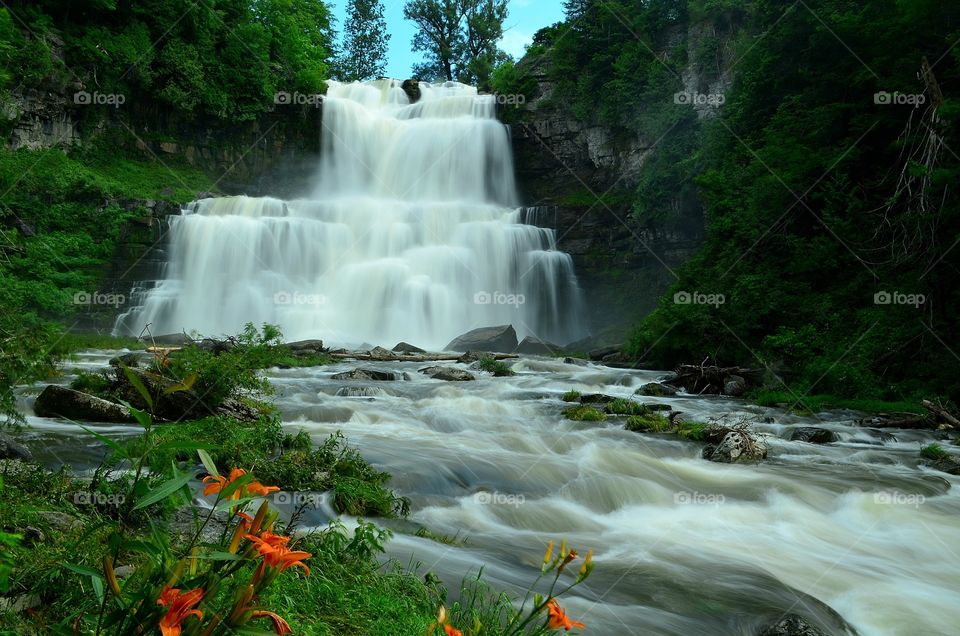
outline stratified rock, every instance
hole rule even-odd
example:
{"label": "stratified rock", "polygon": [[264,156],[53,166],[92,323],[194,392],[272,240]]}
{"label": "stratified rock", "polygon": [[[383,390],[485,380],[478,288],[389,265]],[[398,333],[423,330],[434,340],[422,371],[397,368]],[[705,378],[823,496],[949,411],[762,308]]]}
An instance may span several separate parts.
{"label": "stratified rock", "polygon": [[427,367],[418,371],[427,375],[434,379],[448,381],[472,381],[476,379],[474,375],[464,370],[452,367],[437,366],[433,367]]}
{"label": "stratified rock", "polygon": [[799,441],[816,444],[820,444],[831,443],[837,441],[837,435],[833,432],[827,429],[816,427],[801,427],[794,429],[790,437],[791,441]]}
{"label": "stratified rock", "polygon": [[655,383],[648,383],[643,385],[635,391],[635,395],[658,397],[668,397],[676,395],[678,392],[676,388],[663,384],[653,382]]}
{"label": "stratified rock", "polygon": [[4,433],[0,433],[0,459],[7,460],[14,459],[28,462],[34,460],[31,451],[25,446],[19,443],[10,436]]}
{"label": "stratified rock", "polygon": [[732,430],[727,432],[719,443],[708,445],[703,452],[705,458],[711,461],[722,463],[738,463],[759,461],[767,457],[767,447],[765,442],[746,431]]}
{"label": "stratified rock", "polygon": [[375,370],[377,369],[362,369],[358,368],[345,372],[338,373],[330,377],[334,380],[351,380],[374,381],[394,381],[404,379],[402,374],[394,372]]}
{"label": "stratified rock", "polygon": [[544,355],[549,356],[560,350],[558,346],[541,340],[532,336],[526,336],[516,348],[516,353],[532,355]]}
{"label": "stratified rock", "polygon": [[398,359],[397,354],[382,347],[378,346],[369,351],[370,359],[377,361],[393,361]]}
{"label": "stratified rock", "polygon": [[463,352],[472,351],[481,351],[510,353],[517,349],[518,345],[516,333],[511,324],[493,327],[485,327],[472,330],[456,338],[445,347],[446,350]]}
{"label": "stratified rock", "polygon": [[425,350],[408,343],[404,342],[400,342],[391,350],[396,353],[407,354],[415,354],[426,353]]}
{"label": "stratified rock", "polygon": [[121,405],[78,391],[57,385],[49,385],[38,396],[34,405],[34,412],[41,417],[59,417],[67,419],[85,421],[120,423],[133,422],[134,419],[127,409]]}
{"label": "stratified rock", "polygon": [[800,616],[794,615],[789,615],[759,632],[757,636],[824,636],[823,632],[815,628]]}

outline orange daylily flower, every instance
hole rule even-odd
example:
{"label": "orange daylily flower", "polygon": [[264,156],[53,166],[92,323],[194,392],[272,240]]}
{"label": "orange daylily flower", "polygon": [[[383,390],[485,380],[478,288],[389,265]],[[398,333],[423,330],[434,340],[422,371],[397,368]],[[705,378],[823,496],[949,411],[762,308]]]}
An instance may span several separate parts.
{"label": "orange daylily flower", "polygon": [[555,599],[549,599],[547,606],[549,613],[547,627],[551,629],[555,629],[564,628],[567,632],[574,628],[584,628],[585,626],[582,622],[574,621],[569,618],[566,613],[559,605]]}
{"label": "orange daylily flower", "polygon": [[269,567],[278,568],[281,572],[291,567],[302,567],[308,576],[310,572],[310,568],[302,561],[311,557],[311,553],[303,551],[293,551],[281,545],[271,549],[269,552],[260,552],[264,559],[264,563]]}
{"label": "orange daylily flower", "polygon": [[444,629],[446,636],[463,636],[462,631],[453,627],[448,624],[444,624]]}
{"label": "orange daylily flower", "polygon": [[268,618],[272,621],[274,632],[279,636],[285,636],[293,633],[293,632],[288,623],[281,617],[273,612],[262,610],[252,611],[251,618],[260,618],[264,617]]}
{"label": "orange daylily flower", "polygon": [[204,594],[203,589],[194,589],[184,593],[179,589],[165,586],[157,602],[161,606],[169,608],[166,614],[161,620],[159,624],[162,636],[180,636],[182,629],[182,622],[192,614],[202,621],[203,612],[192,608],[201,601]]}
{"label": "orange daylily flower", "polygon": [[258,535],[248,534],[244,537],[255,543],[260,554],[264,554],[279,547],[285,547],[290,540],[290,537],[275,534],[269,531],[265,531]]}
{"label": "orange daylily flower", "polygon": [[[207,484],[203,492],[205,496],[222,492],[228,485],[234,482],[241,477],[247,474],[245,470],[235,467],[230,472],[229,476],[225,477],[216,475],[209,475],[203,479],[203,483]],[[280,491],[279,487],[273,486],[265,486],[261,483],[257,481],[253,481],[232,493],[228,499],[233,500],[239,499],[243,495],[249,496],[256,495],[266,497],[269,493]]]}

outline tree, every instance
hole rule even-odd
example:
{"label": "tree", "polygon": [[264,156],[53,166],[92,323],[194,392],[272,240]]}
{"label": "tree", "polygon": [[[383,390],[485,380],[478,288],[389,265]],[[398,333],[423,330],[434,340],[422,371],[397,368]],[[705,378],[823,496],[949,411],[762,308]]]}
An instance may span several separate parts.
{"label": "tree", "polygon": [[377,78],[385,74],[387,46],[391,36],[387,31],[383,4],[378,0],[350,0],[344,30],[343,52],[340,63],[340,76],[347,81],[360,81]]}
{"label": "tree", "polygon": [[409,0],[404,8],[404,16],[415,23],[419,29],[413,40],[414,50],[426,52],[427,61],[414,66],[414,74],[423,79],[434,79],[457,80],[487,87],[495,65],[507,57],[497,46],[503,35],[503,25],[508,13],[508,0]]}

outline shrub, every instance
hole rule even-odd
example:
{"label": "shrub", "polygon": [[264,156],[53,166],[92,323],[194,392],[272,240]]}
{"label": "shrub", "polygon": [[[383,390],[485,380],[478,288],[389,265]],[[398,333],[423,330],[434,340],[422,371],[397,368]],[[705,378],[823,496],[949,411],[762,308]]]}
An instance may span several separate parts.
{"label": "shrub", "polygon": [[568,419],[576,421],[602,421],[606,419],[606,414],[593,406],[585,405],[580,405],[568,408],[563,411],[563,415]]}
{"label": "shrub", "polygon": [[921,449],[920,453],[922,457],[929,460],[936,461],[947,459],[950,457],[950,453],[937,443],[931,443]]}
{"label": "shrub", "polygon": [[497,377],[504,377],[516,375],[510,366],[506,363],[489,357],[484,357],[478,363],[478,367],[482,370],[490,373]]}
{"label": "shrub", "polygon": [[568,390],[562,397],[563,401],[568,402],[573,402],[577,401],[581,397],[581,393],[577,391],[573,390]]}

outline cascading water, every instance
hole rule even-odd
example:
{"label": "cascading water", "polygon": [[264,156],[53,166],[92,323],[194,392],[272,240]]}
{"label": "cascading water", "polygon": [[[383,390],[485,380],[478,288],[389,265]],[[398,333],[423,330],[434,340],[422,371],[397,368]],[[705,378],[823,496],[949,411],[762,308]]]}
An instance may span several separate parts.
{"label": "cascading water", "polygon": [[570,257],[556,249],[554,231],[524,224],[525,212],[518,207],[508,129],[495,119],[496,100],[462,84],[421,85],[422,98],[413,105],[396,80],[363,83],[331,83],[324,105],[322,160],[315,191],[310,198],[290,201],[268,198],[230,197],[201,200],[170,221],[170,257],[162,282],[140,296],[143,302],[119,318],[114,332],[135,335],[149,323],[154,334],[194,330],[211,335],[237,332],[246,322],[279,324],[289,339],[316,338],[341,343],[408,341],[437,349],[470,328],[511,323],[519,333],[562,345],[585,335],[579,290]]}

